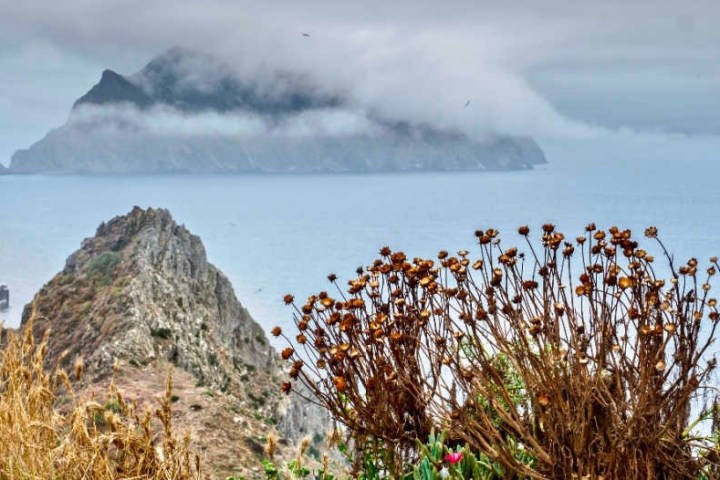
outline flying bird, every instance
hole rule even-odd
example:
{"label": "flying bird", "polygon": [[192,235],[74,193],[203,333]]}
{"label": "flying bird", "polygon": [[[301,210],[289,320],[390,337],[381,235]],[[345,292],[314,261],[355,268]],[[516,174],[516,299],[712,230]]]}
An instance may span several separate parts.
{"label": "flying bird", "polygon": [[310,34],[308,33],[303,32],[302,35],[304,37],[310,37]]}
{"label": "flying bird", "polygon": [[464,106],[466,109],[470,104],[470,100],[467,100],[467,101]]}

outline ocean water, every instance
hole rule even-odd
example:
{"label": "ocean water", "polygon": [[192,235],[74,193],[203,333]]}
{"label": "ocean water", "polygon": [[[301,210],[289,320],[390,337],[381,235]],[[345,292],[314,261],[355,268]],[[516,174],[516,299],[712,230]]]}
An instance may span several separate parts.
{"label": "ocean water", "polygon": [[720,254],[720,140],[713,138],[620,135],[609,139],[548,141],[543,146],[551,163],[532,171],[497,173],[440,173],[356,175],[255,175],[233,176],[207,175],[132,176],[0,176],[0,282],[10,286],[12,307],[4,313],[6,326],[18,326],[23,306],[41,286],[63,267],[65,258],[79,246],[83,238],[93,235],[98,223],[129,211],[134,205],[168,208],[177,220],[203,239],[210,260],[230,277],[240,300],[268,331],[274,325],[289,326],[292,312],[282,304],[281,295],[291,292],[300,298],[328,287],[326,275],[332,271],[347,280],[358,266],[369,264],[384,244],[412,255],[434,255],[439,249],[455,250],[474,247],[474,229],[498,227],[508,240],[517,238],[516,227],[526,223],[537,230],[543,222],[553,222],[572,239],[591,220],[604,227],[615,225],[636,229],[639,236],[647,225],[657,225],[666,244],[681,259]]}

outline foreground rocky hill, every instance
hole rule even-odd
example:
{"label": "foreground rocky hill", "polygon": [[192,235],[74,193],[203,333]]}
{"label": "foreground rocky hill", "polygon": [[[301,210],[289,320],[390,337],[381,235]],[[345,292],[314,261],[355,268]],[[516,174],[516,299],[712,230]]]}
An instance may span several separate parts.
{"label": "foreground rocky hill", "polygon": [[128,214],[115,218],[99,227],[95,236],[84,240],[80,249],[68,258],[64,269],[41,289],[23,312],[22,328],[31,326],[38,337],[50,330],[47,362],[72,369],[79,361],[85,365],[84,382],[76,386],[81,392],[102,391],[112,382],[130,399],[147,402],[162,395],[168,372],[174,376],[176,425],[192,429],[209,471],[220,476],[242,473],[249,478],[259,471],[264,439],[269,434],[279,435],[288,449],[301,436],[315,432],[318,439],[324,432],[320,414],[293,398],[280,394],[279,385],[282,372],[263,330],[238,301],[228,279],[208,261],[200,239],[174,221],[167,210],[136,208]]}
{"label": "foreground rocky hill", "polygon": [[140,71],[128,77],[105,69],[98,84],[76,101],[68,121],[28,148],[17,151],[12,158],[9,173],[153,173],[186,172],[347,172],[442,170],[509,170],[526,169],[546,162],[543,152],[531,138],[493,135],[483,139],[471,139],[460,133],[382,118],[351,106],[339,95],[324,93],[298,76],[286,72],[274,73],[261,81],[240,79],[229,66],[208,55],[175,47],[156,58]]}

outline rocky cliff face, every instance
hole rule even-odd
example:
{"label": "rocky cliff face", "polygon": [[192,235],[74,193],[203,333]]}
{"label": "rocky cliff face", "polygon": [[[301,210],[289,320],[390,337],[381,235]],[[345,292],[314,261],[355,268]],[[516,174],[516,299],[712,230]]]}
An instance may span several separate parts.
{"label": "rocky cliff face", "polygon": [[68,122],[28,148],[13,154],[10,171],[16,173],[158,173],[181,172],[337,172],[440,170],[506,170],[525,169],[546,162],[543,152],[532,139],[497,135],[478,141],[455,132],[442,131],[421,125],[398,124],[368,112],[360,112],[347,106],[341,96],[324,93],[297,76],[286,72],[276,73],[260,82],[240,80],[228,66],[210,56],[176,47],[154,59],[142,70],[128,77],[106,69],[97,85],[76,101]]}
{"label": "rocky cliff face", "polygon": [[202,434],[199,444],[206,454],[206,462],[215,473],[229,475],[241,471],[250,476],[262,453],[262,445],[257,439],[275,430],[278,423],[284,426],[281,435],[291,441],[314,430],[322,432],[322,421],[317,411],[279,393],[280,367],[263,331],[238,301],[227,278],[207,260],[204,248],[199,238],[174,221],[167,210],[134,208],[128,215],[115,218],[99,227],[95,236],[84,240],[80,249],[68,258],[64,269],[42,288],[25,308],[22,327],[31,326],[38,337],[49,329],[48,360],[69,368],[82,358],[86,371],[85,383],[78,388],[93,389],[113,381],[131,397],[147,400],[162,393],[164,380],[168,371],[175,371],[178,423]]}

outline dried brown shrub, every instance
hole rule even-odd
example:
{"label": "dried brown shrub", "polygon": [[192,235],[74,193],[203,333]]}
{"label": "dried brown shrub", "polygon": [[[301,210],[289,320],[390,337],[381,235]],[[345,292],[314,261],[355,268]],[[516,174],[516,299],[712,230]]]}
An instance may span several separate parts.
{"label": "dried brown shrub", "polygon": [[292,381],[300,381],[335,420],[344,425],[355,442],[358,461],[374,448],[381,448],[386,467],[399,473],[401,461],[414,459],[416,440],[425,441],[432,427],[449,431],[451,436],[501,465],[508,475],[524,478],[643,479],[696,479],[701,471],[712,472],[717,446],[699,441],[690,432],[694,406],[709,387],[709,375],[716,365],[712,349],[720,317],[709,283],[720,269],[715,258],[703,269],[695,258],[677,267],[652,227],[645,230],[663,258],[660,266],[627,229],[598,230],[592,224],[572,243],[548,223],[535,244],[526,226],[519,229],[529,253],[502,246],[498,230],[477,231],[480,257],[472,261],[465,250],[453,255],[441,250],[437,260],[413,259],[384,247],[379,258],[333,299],[324,291],[295,306],[295,322],[299,330],[294,349],[286,351]]}

